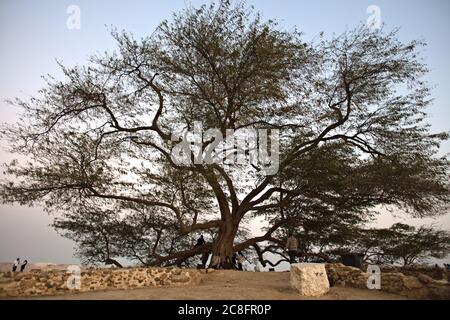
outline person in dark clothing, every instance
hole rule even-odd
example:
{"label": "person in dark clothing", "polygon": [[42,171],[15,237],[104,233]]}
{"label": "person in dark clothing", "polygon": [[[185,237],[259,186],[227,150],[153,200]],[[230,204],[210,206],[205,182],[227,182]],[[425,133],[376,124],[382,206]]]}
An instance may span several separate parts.
{"label": "person in dark clothing", "polygon": [[237,253],[234,253],[231,259],[232,265],[234,270],[235,268],[237,271],[238,267]]}
{"label": "person in dark clothing", "polygon": [[[206,264],[209,257],[209,253],[203,253],[201,259],[201,266],[198,267],[201,267],[203,270],[206,266]],[[195,244],[194,248],[197,247],[204,245],[206,242],[202,234],[198,239],[196,244]]]}
{"label": "person in dark clothing", "polygon": [[204,253],[203,252],[201,259],[201,266],[203,270],[205,268],[210,255],[210,253],[208,252]]}
{"label": "person in dark clothing", "polygon": [[199,239],[197,241],[196,245],[193,247],[197,247],[202,245],[206,243],[202,234]]}
{"label": "person in dark clothing", "polygon": [[221,267],[224,269],[233,269],[232,259],[228,256],[225,258],[225,262],[222,263]]}
{"label": "person in dark clothing", "polygon": [[23,272],[28,262],[29,261],[25,260],[24,261],[21,266],[20,271],[21,272]]}

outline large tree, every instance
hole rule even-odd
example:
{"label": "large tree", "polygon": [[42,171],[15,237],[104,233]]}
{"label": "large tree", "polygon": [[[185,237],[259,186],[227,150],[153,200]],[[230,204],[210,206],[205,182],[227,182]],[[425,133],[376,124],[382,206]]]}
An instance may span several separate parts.
{"label": "large tree", "polygon": [[[60,80],[49,77],[47,86],[34,99],[11,101],[24,109],[21,121],[4,130],[13,151],[30,159],[25,165],[16,161],[7,165],[6,172],[11,178],[2,186],[2,200],[7,203],[42,204],[50,210],[83,212],[87,202],[98,211],[117,206],[126,212],[155,212],[175,219],[177,233],[186,236],[204,231],[216,233],[212,244],[153,256],[155,264],[188,258],[210,250],[223,261],[235,252],[265,241],[280,242],[273,235],[278,228],[297,224],[296,220],[301,214],[318,208],[331,214],[336,210],[359,211],[381,204],[400,206],[418,216],[439,214],[448,203],[448,159],[435,157],[440,140],[448,138],[443,134],[430,134],[429,127],[424,121],[430,90],[422,78],[428,71],[418,56],[419,41],[401,43],[395,32],[371,31],[364,26],[330,39],[322,38],[313,43],[305,43],[298,31],[287,31],[271,20],[265,21],[242,3],[234,5],[222,0],[220,4],[187,9],[160,24],[152,35],[138,40],[126,32],[112,31],[119,49],[114,52],[93,56],[85,66],[62,68],[65,78]],[[243,164],[203,161],[174,162],[172,133],[196,129],[195,121],[201,121],[204,128],[216,128],[223,136],[232,128],[236,135],[249,129],[279,130],[279,161],[269,163],[275,170],[270,171],[260,163]],[[236,235],[245,222],[257,215],[265,215],[270,224],[265,235],[234,242]],[[207,137],[191,149],[199,154],[213,145],[213,139]],[[284,211],[294,200],[299,205],[297,211],[288,214]],[[188,160],[199,160],[194,152]],[[225,152],[215,152],[217,158]]]}
{"label": "large tree", "polygon": [[373,263],[382,264],[399,264],[406,266],[416,263],[422,263],[426,262],[431,258],[445,258],[450,252],[450,232],[443,230],[439,230],[432,226],[424,226],[416,227],[400,223],[396,223],[389,228],[363,230],[357,240],[354,242],[361,252],[365,253],[366,260]]}

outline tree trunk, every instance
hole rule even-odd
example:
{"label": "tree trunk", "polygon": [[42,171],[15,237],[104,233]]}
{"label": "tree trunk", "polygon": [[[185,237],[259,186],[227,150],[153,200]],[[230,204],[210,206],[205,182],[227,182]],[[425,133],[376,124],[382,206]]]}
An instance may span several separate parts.
{"label": "tree trunk", "polygon": [[123,268],[123,267],[119,262],[114,259],[110,258],[107,258],[105,261],[105,265],[110,265],[112,264],[119,268]]}
{"label": "tree trunk", "polygon": [[220,266],[226,269],[232,269],[231,261],[234,251],[233,252],[234,241],[238,228],[238,223],[226,222],[219,230],[218,235],[214,242],[213,247],[212,254],[212,258],[210,266],[214,267],[218,267]]}

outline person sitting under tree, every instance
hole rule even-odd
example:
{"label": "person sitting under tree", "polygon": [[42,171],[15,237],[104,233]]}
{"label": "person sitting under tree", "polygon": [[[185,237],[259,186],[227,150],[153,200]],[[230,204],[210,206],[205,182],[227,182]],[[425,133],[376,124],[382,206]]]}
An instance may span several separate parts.
{"label": "person sitting under tree", "polygon": [[197,241],[196,245],[193,247],[197,247],[202,245],[206,243],[202,234],[199,239]]}

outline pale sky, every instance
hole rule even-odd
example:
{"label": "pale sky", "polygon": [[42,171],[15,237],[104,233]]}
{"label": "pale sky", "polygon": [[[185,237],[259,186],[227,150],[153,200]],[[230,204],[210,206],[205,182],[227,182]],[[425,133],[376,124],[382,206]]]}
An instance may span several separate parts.
{"label": "pale sky", "polygon": [[[0,0],[0,122],[15,122],[18,110],[4,103],[6,98],[34,95],[43,85],[42,75],[49,74],[61,76],[55,61],[57,59],[68,65],[83,64],[89,55],[114,48],[114,42],[108,31],[108,25],[133,32],[137,36],[149,35],[163,19],[170,18],[171,12],[184,8],[188,2],[197,6],[207,1],[156,0],[152,1],[103,1],[97,0],[75,1],[50,1]],[[431,69],[428,80],[437,87],[433,90],[434,103],[429,112],[433,132],[450,131],[450,80],[450,39],[450,0],[403,0],[389,1],[343,0],[337,1],[259,0],[247,2],[263,13],[264,18],[278,18],[287,30],[295,26],[305,33],[305,40],[311,40],[322,31],[327,35],[344,31],[366,21],[370,14],[366,9],[371,5],[376,5],[380,9],[381,19],[388,29],[400,27],[400,40],[424,39],[428,44],[425,53],[426,62]],[[48,225],[52,219],[40,208],[30,208],[15,206],[0,206],[0,262],[11,261],[17,257],[36,262],[73,263],[79,262],[73,256],[73,243],[59,236]],[[379,226],[386,227],[398,221],[416,225],[434,223],[450,231],[450,214],[444,215],[437,219],[411,219],[407,217],[395,218],[388,214],[382,214],[378,222]],[[70,5],[76,5],[80,10],[80,29],[69,29],[66,24],[69,15],[66,11]],[[0,149],[0,164],[14,158]],[[441,149],[441,154],[450,153],[450,143],[446,142]],[[255,223],[253,229],[256,234],[261,223]]]}

